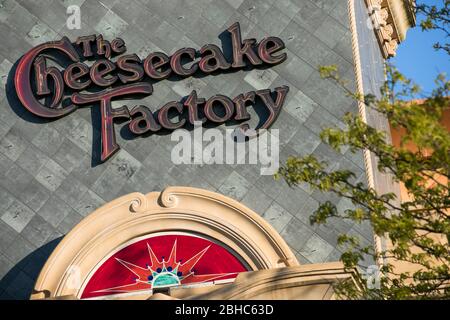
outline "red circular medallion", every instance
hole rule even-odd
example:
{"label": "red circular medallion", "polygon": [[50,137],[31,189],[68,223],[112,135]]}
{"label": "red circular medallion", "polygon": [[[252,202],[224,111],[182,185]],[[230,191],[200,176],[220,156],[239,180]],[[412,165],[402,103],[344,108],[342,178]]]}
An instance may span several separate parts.
{"label": "red circular medallion", "polygon": [[103,262],[90,279],[84,289],[81,298],[89,298],[114,294],[126,293],[175,286],[192,285],[198,283],[204,283],[219,280],[235,278],[239,272],[249,271],[247,267],[233,254],[223,246],[202,237],[184,234],[164,234],[138,240],[119,250]]}

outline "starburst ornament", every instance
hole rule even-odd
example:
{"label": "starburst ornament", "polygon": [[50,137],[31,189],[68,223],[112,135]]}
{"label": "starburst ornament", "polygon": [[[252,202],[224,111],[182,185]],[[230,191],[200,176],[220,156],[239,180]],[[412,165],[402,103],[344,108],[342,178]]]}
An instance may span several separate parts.
{"label": "starburst ornament", "polygon": [[147,246],[149,257],[149,264],[144,268],[127,261],[117,258],[116,261],[126,268],[136,276],[133,283],[100,290],[94,292],[122,293],[126,292],[130,292],[183,285],[189,284],[209,282],[230,275],[236,274],[238,272],[228,273],[223,273],[196,275],[194,268],[196,264],[200,261],[211,245],[208,246],[190,258],[184,263],[176,258],[177,243],[177,239],[175,239],[169,258],[166,261],[163,256],[161,262],[147,242]]}

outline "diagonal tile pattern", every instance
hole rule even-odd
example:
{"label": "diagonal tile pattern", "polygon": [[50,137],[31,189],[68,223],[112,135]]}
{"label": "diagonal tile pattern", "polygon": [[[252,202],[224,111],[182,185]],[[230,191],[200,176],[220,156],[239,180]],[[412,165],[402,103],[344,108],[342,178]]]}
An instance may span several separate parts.
{"label": "diagonal tile pattern", "polygon": [[[2,39],[0,52],[0,209],[0,298],[26,298],[42,264],[60,237],[90,212],[104,203],[126,193],[158,191],[169,185],[189,185],[220,192],[241,201],[267,219],[281,234],[303,263],[313,263],[337,259],[339,252],[331,235],[350,230],[370,241],[370,228],[347,225],[330,225],[331,230],[319,230],[309,225],[307,218],[322,197],[304,187],[292,191],[284,182],[259,174],[259,167],[249,165],[208,165],[174,166],[170,160],[170,151],[174,144],[168,135],[158,135],[130,140],[123,136],[122,124],[116,125],[116,134],[122,150],[107,163],[98,165],[93,161],[99,150],[92,142],[98,137],[98,126],[92,124],[93,113],[88,109],[82,109],[59,120],[37,122],[11,99],[11,68],[24,53],[36,44],[66,36],[74,41],[77,36],[101,33],[109,40],[118,36],[123,37],[130,53],[137,53],[141,58],[156,50],[171,53],[184,46],[200,46],[207,43],[222,45],[218,35],[235,21],[240,21],[243,37],[281,36],[287,46],[288,60],[282,64],[266,70],[243,71],[198,79],[192,78],[176,82],[166,80],[155,85],[155,94],[147,100],[150,108],[155,108],[170,100],[179,100],[194,88],[206,97],[219,93],[228,95],[244,92],[243,88],[260,89],[285,84],[291,86],[285,107],[274,127],[280,129],[281,146],[280,155],[305,155],[311,152],[331,160],[336,165],[350,164],[363,172],[361,155],[333,153],[320,143],[319,133],[322,128],[332,125],[342,125],[339,119],[344,112],[357,110],[349,99],[335,86],[318,78],[317,65],[337,63],[342,74],[352,74],[351,38],[346,13],[347,1],[341,0],[200,0],[196,1],[130,0],[126,1],[108,0],[1,0],[0,5],[0,32]],[[68,30],[66,26],[66,7],[77,4],[81,9],[81,30]]]}

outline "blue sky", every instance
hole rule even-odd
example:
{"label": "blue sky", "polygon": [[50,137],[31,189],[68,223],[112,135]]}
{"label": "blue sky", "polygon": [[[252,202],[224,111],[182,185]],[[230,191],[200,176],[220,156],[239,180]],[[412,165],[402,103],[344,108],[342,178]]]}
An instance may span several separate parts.
{"label": "blue sky", "polygon": [[[450,58],[443,50],[437,51],[433,48],[433,43],[439,42],[444,43],[445,41],[443,33],[439,31],[431,31],[423,32],[419,26],[409,30],[405,41],[398,48],[396,57],[390,60],[405,76],[414,80],[423,90],[425,94],[430,93],[435,86],[434,80],[439,73],[445,72],[448,79],[450,76]],[[419,0],[418,3],[433,4],[438,5],[443,3],[443,0]],[[417,26],[423,17],[417,16]]]}

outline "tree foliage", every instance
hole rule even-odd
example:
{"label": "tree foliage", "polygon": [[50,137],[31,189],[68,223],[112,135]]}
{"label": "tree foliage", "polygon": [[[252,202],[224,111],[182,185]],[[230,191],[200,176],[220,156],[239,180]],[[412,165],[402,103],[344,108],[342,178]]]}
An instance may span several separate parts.
{"label": "tree foliage", "polygon": [[[371,94],[363,96],[347,89],[346,82],[339,77],[337,66],[320,67],[321,77],[335,81],[351,97],[359,103],[389,119],[391,126],[404,131],[400,147],[393,146],[389,141],[385,132],[376,129],[365,123],[359,114],[349,113],[344,116],[345,128],[328,128],[321,133],[321,139],[337,151],[346,146],[353,152],[368,151],[378,159],[377,168],[380,172],[388,174],[396,183],[403,184],[409,192],[408,199],[400,202],[396,193],[380,193],[356,179],[355,173],[349,170],[333,170],[328,163],[319,160],[314,156],[290,157],[276,175],[283,178],[291,187],[306,182],[315,190],[334,193],[351,201],[354,207],[341,211],[331,201],[323,202],[310,218],[311,225],[325,223],[332,218],[340,218],[359,223],[369,221],[376,235],[382,237],[392,244],[375,253],[374,247],[362,245],[357,238],[344,234],[339,237],[338,243],[343,249],[341,259],[346,267],[357,267],[366,255],[370,255],[377,261],[383,261],[380,271],[381,275],[377,287],[365,280],[362,292],[348,283],[342,283],[336,288],[338,293],[348,298],[400,299],[421,298],[450,298],[450,134],[440,122],[443,112],[450,107],[449,93],[450,83],[443,74],[437,77],[435,91],[420,101],[414,98],[422,92],[411,80],[407,79],[393,67],[387,65],[387,79],[378,98]],[[445,29],[448,38],[449,7],[450,1],[445,0],[441,9],[431,6],[419,5],[418,10],[427,15],[421,25],[424,30],[435,29]],[[435,47],[448,52],[448,44],[439,44]],[[399,262],[411,264],[407,269],[398,269]]]}
{"label": "tree foliage", "polygon": [[450,36],[450,0],[442,0],[442,5],[429,5],[421,3],[416,5],[416,14],[424,16],[424,19],[420,22],[420,26],[423,31],[436,30],[440,30],[443,34],[443,42],[438,42],[434,44],[434,48],[439,50],[443,50],[450,54],[450,43],[447,41]]}

